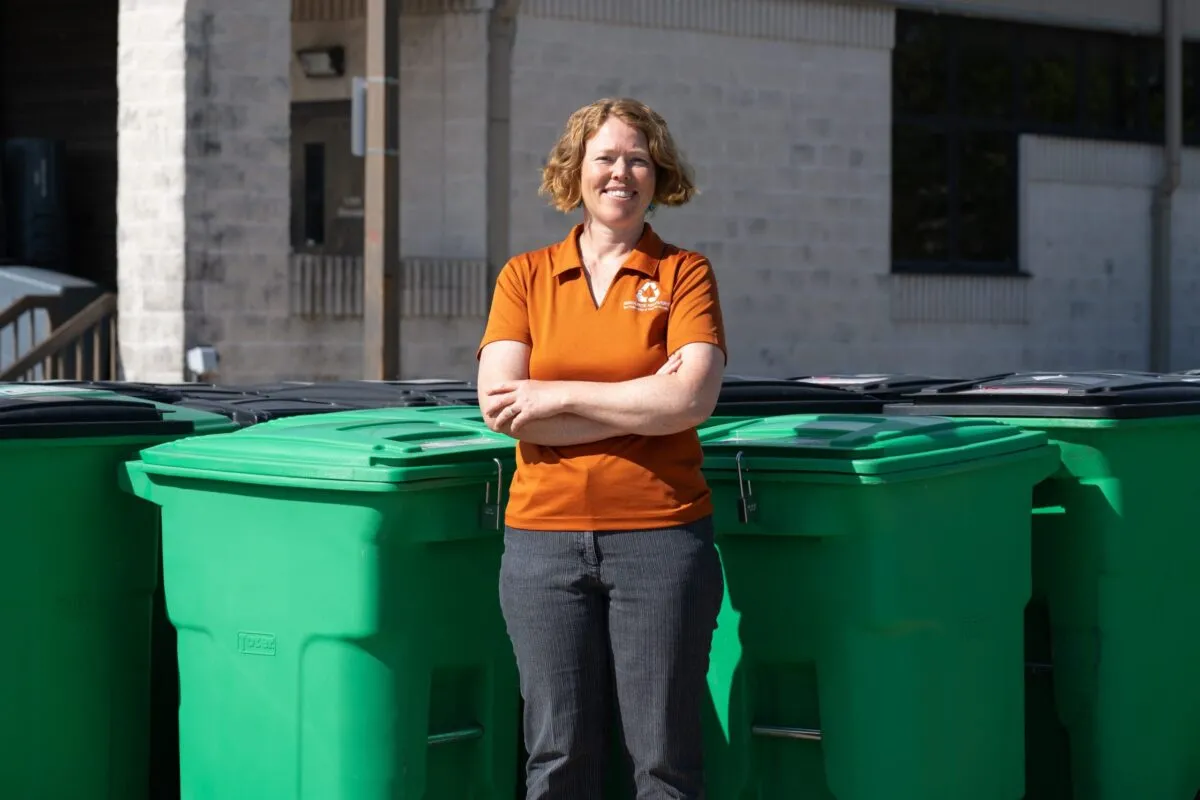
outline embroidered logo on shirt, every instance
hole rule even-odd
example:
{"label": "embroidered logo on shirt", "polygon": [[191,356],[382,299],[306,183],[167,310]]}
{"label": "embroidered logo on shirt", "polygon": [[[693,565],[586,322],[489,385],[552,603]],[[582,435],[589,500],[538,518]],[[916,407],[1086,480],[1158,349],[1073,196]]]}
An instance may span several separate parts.
{"label": "embroidered logo on shirt", "polygon": [[623,306],[626,310],[646,311],[663,310],[669,309],[671,303],[661,300],[661,290],[658,284],[654,281],[647,280],[642,283],[635,294],[635,300],[625,302]]}

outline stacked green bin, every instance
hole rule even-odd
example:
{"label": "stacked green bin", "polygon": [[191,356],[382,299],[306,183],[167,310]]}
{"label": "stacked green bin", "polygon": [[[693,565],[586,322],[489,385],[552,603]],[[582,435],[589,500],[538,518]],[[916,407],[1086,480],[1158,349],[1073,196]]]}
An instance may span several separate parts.
{"label": "stacked green bin", "polygon": [[1035,492],[1033,563],[1034,597],[1029,609],[1029,800],[1129,800],[1133,798],[1195,798],[1200,790],[1200,605],[1196,587],[1200,569],[1200,536],[1196,536],[1196,477],[1200,469],[1200,385],[1173,377],[1134,373],[1031,373],[947,387],[913,396],[914,405],[890,407],[888,412],[996,419],[1049,435],[1061,450],[1061,468]]}
{"label": "stacked green bin", "polygon": [[12,384],[0,386],[0,484],[3,488],[4,557],[0,559],[0,641],[5,642],[0,664],[0,797],[24,800],[135,800],[148,797],[151,736],[149,731],[151,606],[157,582],[158,528],[156,511],[119,490],[120,466],[144,447],[195,434],[224,432],[234,426],[221,417],[86,389]]}
{"label": "stacked green bin", "polygon": [[703,434],[706,474],[713,491],[717,540],[725,570],[726,594],[714,640],[709,679],[713,705],[706,736],[709,796],[854,800],[1019,800],[1023,793],[1022,614],[1030,595],[1030,503],[1033,486],[1054,469],[1056,458],[1044,435],[1002,425],[933,418],[887,418],[876,416],[809,415],[775,418]]}
{"label": "stacked green bin", "polygon": [[205,799],[377,800],[420,797],[432,800],[511,796],[515,782],[518,683],[513,655],[500,613],[497,585],[502,543],[502,501],[514,455],[513,441],[469,425],[389,409],[330,414],[265,423],[229,435],[150,448],[127,466],[131,491],[161,506],[168,613],[179,634],[181,777],[184,798]]}

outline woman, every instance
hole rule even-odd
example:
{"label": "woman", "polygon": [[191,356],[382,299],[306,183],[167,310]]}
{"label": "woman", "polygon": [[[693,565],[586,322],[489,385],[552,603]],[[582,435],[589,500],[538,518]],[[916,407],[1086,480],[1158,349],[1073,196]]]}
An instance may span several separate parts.
{"label": "woman", "polygon": [[543,170],[542,191],[564,213],[583,206],[583,219],[561,243],[513,258],[501,271],[480,352],[478,383],[481,407],[490,427],[518,438],[518,465],[508,501],[499,597],[517,658],[525,707],[528,800],[587,800],[601,797],[611,703],[616,701],[634,768],[638,800],[704,797],[700,724],[710,644],[724,588],[720,562],[713,544],[710,493],[701,472],[702,452],[695,428],[714,412],[725,362],[724,332],[713,271],[704,256],[664,243],[644,220],[654,205],[681,206],[696,190],[662,117],[638,101],[605,99],[572,113]]}

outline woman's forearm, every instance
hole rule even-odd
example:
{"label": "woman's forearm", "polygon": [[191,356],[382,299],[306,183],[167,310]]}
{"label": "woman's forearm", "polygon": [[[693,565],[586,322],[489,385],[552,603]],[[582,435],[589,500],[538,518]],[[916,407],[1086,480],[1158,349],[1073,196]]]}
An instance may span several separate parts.
{"label": "woman's forearm", "polygon": [[603,423],[574,414],[564,413],[551,417],[534,420],[523,425],[517,433],[507,432],[512,436],[523,442],[545,446],[554,447],[588,444],[619,436],[625,435],[625,432]]}
{"label": "woman's forearm", "polygon": [[622,382],[559,382],[564,411],[625,433],[652,436],[669,435],[695,427],[703,422],[711,413],[696,391],[677,375],[655,375]]}

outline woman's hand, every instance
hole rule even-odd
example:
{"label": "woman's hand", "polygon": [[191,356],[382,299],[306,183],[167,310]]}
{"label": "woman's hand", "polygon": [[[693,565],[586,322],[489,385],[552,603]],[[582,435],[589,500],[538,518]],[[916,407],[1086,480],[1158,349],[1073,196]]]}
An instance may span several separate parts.
{"label": "woman's hand", "polygon": [[549,418],[562,413],[564,403],[551,382],[531,380],[518,380],[500,383],[487,390],[483,410],[485,418],[494,420],[494,429],[515,437],[524,425],[536,420]]}
{"label": "woman's hand", "polygon": [[[553,382],[524,379],[499,383],[486,391],[481,406],[481,411],[493,430],[515,437],[524,426],[536,420],[547,419],[563,413],[566,400]],[[678,352],[671,354],[655,375],[669,375],[677,373],[682,365],[682,356]]]}
{"label": "woman's hand", "polygon": [[669,375],[678,372],[682,364],[682,357],[680,351],[671,354],[666,362],[655,374],[658,375]]}

